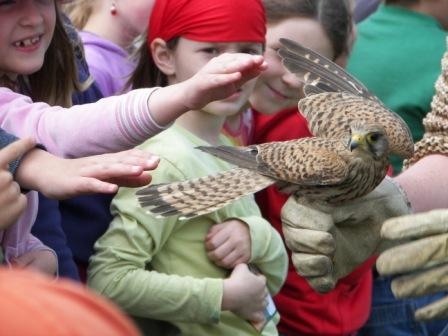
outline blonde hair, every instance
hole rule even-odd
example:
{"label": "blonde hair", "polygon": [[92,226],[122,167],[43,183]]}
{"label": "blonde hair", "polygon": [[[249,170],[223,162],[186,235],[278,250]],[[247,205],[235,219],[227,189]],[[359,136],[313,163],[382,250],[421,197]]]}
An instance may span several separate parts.
{"label": "blonde hair", "polygon": [[69,3],[61,6],[62,11],[69,17],[73,24],[78,30],[82,30],[85,26],[92,13],[95,4],[95,0],[74,0]]}

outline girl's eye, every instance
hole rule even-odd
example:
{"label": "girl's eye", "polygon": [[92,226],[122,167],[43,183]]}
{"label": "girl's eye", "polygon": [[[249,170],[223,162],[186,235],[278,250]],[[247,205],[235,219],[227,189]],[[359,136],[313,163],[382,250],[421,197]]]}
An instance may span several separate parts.
{"label": "girl's eye", "polygon": [[240,51],[243,53],[245,53],[253,55],[260,55],[262,54],[261,50],[254,48],[246,48]]}
{"label": "girl's eye", "polygon": [[208,47],[210,48],[206,48],[202,49],[202,51],[208,54],[214,55],[218,55],[219,54],[219,50],[218,49],[213,47]]}

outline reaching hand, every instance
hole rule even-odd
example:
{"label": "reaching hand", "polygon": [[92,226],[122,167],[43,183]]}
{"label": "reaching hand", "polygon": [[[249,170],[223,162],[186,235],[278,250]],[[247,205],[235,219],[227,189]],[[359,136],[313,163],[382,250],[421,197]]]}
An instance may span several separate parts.
{"label": "reaching hand", "polygon": [[39,149],[35,149],[25,156],[16,174],[18,181],[22,187],[39,191],[49,198],[62,199],[73,197],[78,195],[94,193],[115,193],[119,186],[134,187],[146,185],[150,182],[151,177],[145,170],[157,168],[159,159],[146,152],[136,149],[115,153],[99,155],[76,159],[65,159],[59,158]]}
{"label": "reaching hand", "polygon": [[29,139],[22,139],[14,142],[0,150],[0,230],[5,229],[17,221],[22,212],[25,210],[27,203],[26,197],[21,193],[19,185],[14,180],[12,175],[8,169],[8,164],[20,157],[27,152],[34,148],[35,145],[33,141]]}
{"label": "reaching hand", "polygon": [[386,247],[381,240],[380,235],[381,225],[385,219],[409,213],[411,209],[404,194],[391,179],[386,178],[376,189],[364,197],[336,206],[312,203],[301,203],[292,195],[282,209],[282,215],[283,231],[286,244],[292,252],[292,261],[298,273],[303,276],[316,291],[324,293],[333,289],[339,279],[347,275],[371,256]]}
{"label": "reaching hand", "polygon": [[[404,274],[392,280],[392,291],[396,297],[401,298],[419,296],[448,290],[448,210],[434,210],[429,212],[395,218],[386,221],[382,226],[381,234],[384,238],[403,243],[382,253],[377,261],[377,271],[383,275]],[[441,318],[448,319],[448,296],[427,306],[418,309],[415,313],[416,320],[428,320]],[[411,238],[412,242],[406,242]]]}
{"label": "reaching hand", "polygon": [[267,68],[267,64],[261,55],[253,55],[241,53],[226,53],[218,56],[209,61],[202,69],[184,83],[188,88],[186,91],[187,96],[185,100],[186,105],[191,111],[202,107],[213,101],[226,98],[237,91],[244,83],[257,77],[263,71]]}
{"label": "reaching hand", "polygon": [[241,263],[249,263],[251,255],[251,239],[248,225],[239,220],[233,219],[214,225],[210,229],[205,240],[205,245],[208,257],[218,266],[230,269]]}

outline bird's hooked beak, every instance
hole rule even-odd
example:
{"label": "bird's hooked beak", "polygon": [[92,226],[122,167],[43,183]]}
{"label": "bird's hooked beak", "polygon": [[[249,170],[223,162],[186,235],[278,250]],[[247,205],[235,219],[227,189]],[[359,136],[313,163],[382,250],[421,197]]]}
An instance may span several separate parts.
{"label": "bird's hooked beak", "polygon": [[354,134],[351,136],[350,143],[350,151],[352,151],[357,148],[361,146],[363,147],[366,146],[366,140],[365,136],[358,134]]}

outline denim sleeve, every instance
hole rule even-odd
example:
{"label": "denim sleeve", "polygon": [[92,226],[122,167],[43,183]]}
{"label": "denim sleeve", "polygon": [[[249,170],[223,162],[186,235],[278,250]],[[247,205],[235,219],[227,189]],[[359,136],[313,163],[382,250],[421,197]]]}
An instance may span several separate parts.
{"label": "denim sleeve", "polygon": [[[0,149],[3,148],[17,140],[18,138],[0,128]],[[19,164],[20,160],[20,158],[18,158],[13,161],[9,163],[9,171],[13,174],[14,174]]]}

